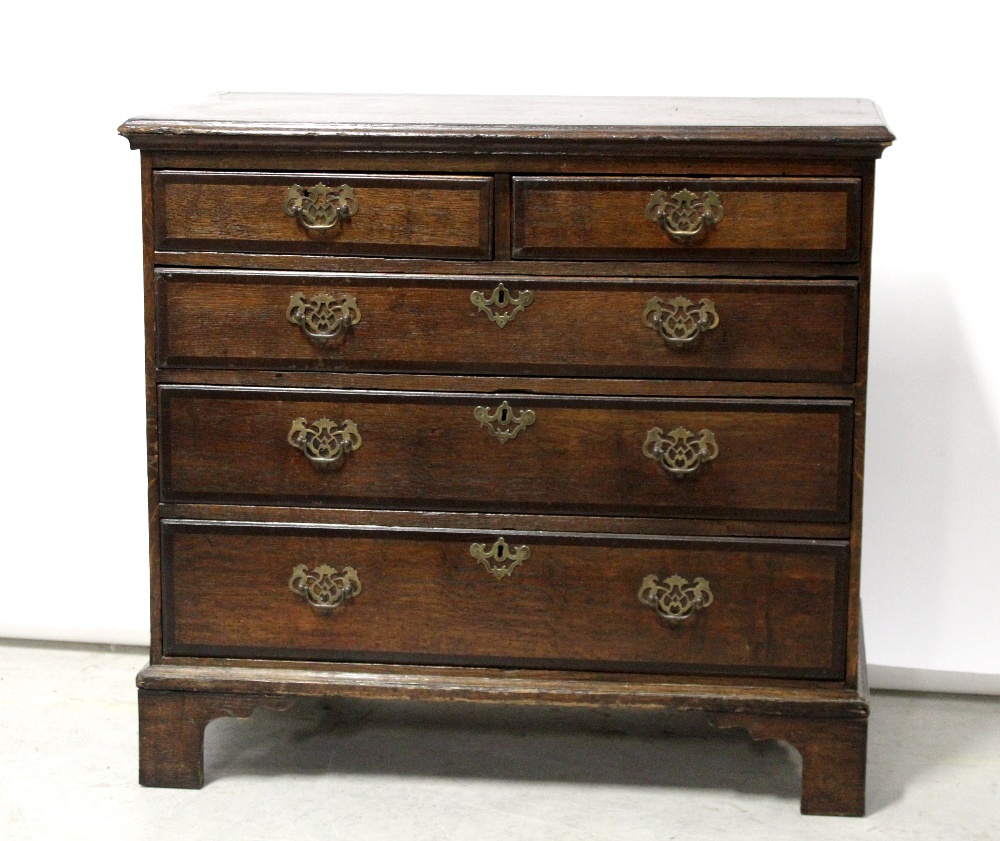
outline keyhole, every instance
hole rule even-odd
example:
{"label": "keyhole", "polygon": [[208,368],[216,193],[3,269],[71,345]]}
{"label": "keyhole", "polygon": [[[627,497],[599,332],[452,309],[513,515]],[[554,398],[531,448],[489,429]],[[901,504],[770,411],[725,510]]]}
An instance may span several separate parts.
{"label": "keyhole", "polygon": [[502,424],[508,424],[511,420],[511,412],[510,408],[505,406],[501,408],[499,419]]}
{"label": "keyhole", "polygon": [[506,303],[506,290],[502,288],[498,290],[497,298],[497,302],[500,307],[504,307]]}
{"label": "keyhole", "polygon": [[504,561],[506,557],[507,553],[507,548],[504,544],[500,544],[497,548],[496,556],[498,561]]}

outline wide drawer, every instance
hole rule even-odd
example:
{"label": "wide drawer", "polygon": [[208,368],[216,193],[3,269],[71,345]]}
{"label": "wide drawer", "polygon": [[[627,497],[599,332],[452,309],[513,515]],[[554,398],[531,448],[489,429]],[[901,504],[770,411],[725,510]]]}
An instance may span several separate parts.
{"label": "wide drawer", "polygon": [[163,250],[196,250],[344,255],[489,259],[492,249],[492,178],[483,176],[377,175],[350,173],[301,173],[275,174],[244,172],[160,171],[154,173],[153,190],[156,248]]}
{"label": "wide drawer", "polygon": [[485,534],[274,526],[239,526],[167,520],[162,526],[164,653],[170,655],[575,668],[616,671],[724,673],[837,679],[843,677],[847,544],[797,541],[713,540],[524,534]]}
{"label": "wide drawer", "polygon": [[516,177],[513,184],[513,257],[608,260],[799,260],[855,262],[860,254],[860,180],[851,178],[770,178],[766,179],[664,178]]}
{"label": "wide drawer", "polygon": [[282,390],[161,386],[161,490],[163,501],[240,501],[352,507],[515,512],[550,512],[840,522],[849,520],[853,405],[850,401],[770,401],[560,397],[518,394],[469,394],[301,389]]}
{"label": "wide drawer", "polygon": [[751,380],[854,381],[858,284],[853,281],[675,281],[511,278],[332,274],[230,272],[163,270],[157,272],[157,364],[166,367],[299,369],[693,378]]}

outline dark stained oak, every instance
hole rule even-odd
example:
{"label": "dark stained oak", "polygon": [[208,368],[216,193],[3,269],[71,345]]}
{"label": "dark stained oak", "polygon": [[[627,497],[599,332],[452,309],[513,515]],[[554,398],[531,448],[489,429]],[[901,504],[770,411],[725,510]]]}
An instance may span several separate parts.
{"label": "dark stained oak", "polygon": [[[579,154],[566,150],[558,156],[533,154],[529,150],[513,153],[490,149],[474,153],[456,151],[445,156],[429,155],[424,151],[391,151],[368,148],[348,151],[324,149],[274,149],[266,157],[268,171],[305,171],[415,173],[502,173],[506,178],[514,174],[599,173],[603,175],[660,175],[664,173],[693,176],[711,176],[796,177],[861,177],[871,161],[847,157],[814,156],[797,158],[772,158],[741,155],[731,147],[710,156],[689,155],[684,148],[676,148],[674,154]],[[204,151],[148,151],[145,155],[155,169],[218,170],[253,171],[261,166],[259,153],[239,149]]]}
{"label": "dark stained oak", "polygon": [[[489,298],[498,283],[497,277],[460,278],[427,276],[224,273],[164,270],[157,273],[158,359],[162,367],[301,369],[307,370],[484,373],[494,374],[647,377],[651,375],[690,379],[853,381],[857,285],[849,281],[809,281],[778,283],[731,281],[675,281],[507,278],[503,282],[510,296],[531,293],[531,303],[500,328],[469,300],[475,290]],[[306,297],[324,292],[355,297],[362,317],[343,340],[317,344],[285,316],[291,299],[296,293]],[[655,297],[667,302],[684,296],[695,305],[708,298],[718,315],[720,324],[696,337],[689,346],[674,348],[643,322],[644,307]]]}
{"label": "dark stained oak", "polygon": [[[833,678],[842,673],[847,544],[817,542],[558,537],[533,534],[504,534],[510,547],[527,545],[531,555],[500,580],[470,555],[472,544],[492,545],[498,535],[236,526],[169,521],[164,523],[164,596],[167,606],[164,646],[165,654],[309,660],[519,666],[639,672],[693,672]],[[664,579],[680,574],[690,581],[703,576],[710,584],[714,602],[673,627],[637,598],[644,577],[652,574]],[[338,609],[315,609],[288,587],[292,571],[303,562],[311,570],[322,564],[357,570],[361,593]]]}
{"label": "dark stained oak", "polygon": [[837,719],[865,720],[869,713],[866,697],[835,683],[805,680],[694,675],[673,675],[527,669],[508,669],[361,663],[357,664],[313,662],[171,658],[173,662],[147,665],[136,678],[139,689],[149,690],[261,694],[266,688],[272,696],[321,697],[338,696],[386,700],[402,697],[414,700],[517,704],[530,703],[552,703],[569,706],[603,706],[685,710],[698,709],[710,713],[741,712]]}
{"label": "dark stained oak", "polygon": [[633,674],[469,669],[412,666],[344,665],[334,667],[262,668],[259,662],[252,667],[148,665],[138,676],[142,737],[140,743],[140,779],[144,785],[193,788],[203,785],[202,740],[206,722],[223,715],[249,716],[255,708],[285,709],[298,697],[327,697],[339,695],[370,699],[386,699],[601,706],[706,711],[709,721],[719,727],[747,729],[756,739],[781,739],[791,744],[803,757],[801,810],[805,814],[863,816],[868,709],[864,700],[849,692],[810,685],[801,680],[795,687],[774,680],[758,685],[733,685],[724,678],[673,677]]}
{"label": "dark stained oak", "polygon": [[[166,501],[216,501],[547,513],[608,514],[846,522],[850,516],[851,404],[843,401],[706,401],[576,398],[507,394],[460,395],[345,391],[204,389],[162,386],[161,415],[167,428],[162,441],[162,498]],[[287,439],[294,419],[354,421],[363,442],[336,473],[317,469]],[[665,433],[681,426],[696,434],[708,428],[715,436],[720,455],[692,476],[678,479],[641,452],[649,430],[659,427]],[[536,421],[504,444],[474,417],[476,407],[497,408],[505,399],[516,412],[535,411]]]}
{"label": "dark stained oak", "polygon": [[[153,189],[157,223],[155,227],[156,247],[171,250],[198,248],[214,251],[268,251],[340,255],[434,257],[485,259],[491,255],[492,213],[492,179],[479,176],[437,177],[321,172],[286,174],[179,172],[155,172]],[[351,186],[358,204],[357,214],[325,233],[311,233],[283,210],[289,188],[296,184],[305,189],[321,183],[329,187]]]}
{"label": "dark stained oak", "polygon": [[505,533],[509,531],[560,532],[577,532],[624,535],[647,535],[725,537],[758,537],[784,539],[849,540],[851,523],[791,522],[653,517],[592,516],[485,512],[454,512],[450,511],[282,506],[167,502],[158,506],[161,518],[237,522],[372,526],[392,526],[404,528]]}
{"label": "dark stained oak", "polygon": [[475,393],[559,394],[589,396],[716,398],[758,398],[853,399],[857,391],[853,383],[699,380],[679,378],[675,379],[560,377],[405,373],[380,373],[246,369],[159,368],[158,379],[161,384],[264,387],[342,388],[366,390],[385,390]]}
{"label": "dark stained oak", "polygon": [[[666,173],[659,177],[639,179],[578,177],[515,178],[513,184],[513,258],[706,260],[710,259],[854,261],[858,258],[860,183],[857,179],[685,179]],[[697,242],[676,244],[660,226],[646,217],[646,206],[654,192],[663,190],[670,196],[684,189],[700,195],[708,191],[716,192],[723,206],[724,216]]]}
{"label": "dark stained oak", "polygon": [[374,273],[395,272],[413,274],[481,275],[485,268],[502,280],[505,275],[549,277],[580,276],[611,278],[623,277],[676,279],[682,277],[705,278],[774,279],[780,278],[797,279],[811,278],[830,279],[860,278],[862,274],[859,264],[806,261],[713,261],[620,260],[492,260],[486,268],[481,261],[341,256],[325,254],[291,254],[160,250],[155,252],[156,264],[163,267],[192,268],[196,267],[280,271],[289,270]]}
{"label": "dark stained oak", "polygon": [[779,739],[790,743],[803,757],[801,811],[805,815],[861,816],[865,815],[865,803],[867,743],[867,718],[845,720],[826,718],[809,718],[790,720],[771,715],[754,715],[740,712],[709,714],[709,720],[718,727],[746,729],[755,739]]}
{"label": "dark stained oak", "polygon": [[625,97],[477,96],[225,93],[196,104],[131,119],[118,129],[135,148],[150,149],[318,149],[348,149],[464,151],[474,149],[549,152],[567,148],[648,153],[670,148],[703,154],[708,146],[716,154],[767,154],[769,146],[791,147],[799,154],[877,158],[894,138],[877,106],[866,99]]}
{"label": "dark stained oak", "polygon": [[[196,788],[203,783],[203,731],[212,718],[286,706],[303,696],[703,710],[715,724],[789,742],[803,757],[802,812],[856,816],[864,811],[868,704],[860,609],[861,523],[875,158],[895,139],[870,100],[595,97],[435,97],[317,94],[222,94],[197,105],[128,120],[119,130],[142,155],[151,636],[150,665],[139,674],[140,780],[143,785]],[[718,192],[725,216],[698,241],[679,246],[644,215],[652,191]],[[363,440],[339,472],[320,471],[286,441],[293,418],[356,420]],[[720,455],[692,477],[679,481],[640,452],[648,428],[715,433]],[[354,295],[362,316],[342,341],[315,343],[285,317],[292,294]],[[282,209],[290,184],[353,187],[360,211],[325,234],[309,233]],[[720,324],[678,351],[640,321],[651,297],[712,301]],[[714,602],[673,628],[637,598],[644,575],[709,580]],[[297,565],[354,566],[364,586],[344,607],[325,615],[288,587]],[[534,300],[501,330],[471,303],[473,290],[488,295],[502,280],[512,294],[530,290]],[[502,402],[537,413],[535,423],[502,445],[472,414]],[[499,536],[532,552],[507,578],[491,575],[469,552],[473,542],[490,546]]]}
{"label": "dark stained oak", "polygon": [[248,718],[255,709],[265,708],[280,711],[287,710],[294,702],[294,698],[241,695],[199,692],[156,691],[139,689],[139,783],[145,786],[190,789],[199,789],[204,784],[203,753],[204,729],[210,721],[223,716]]}

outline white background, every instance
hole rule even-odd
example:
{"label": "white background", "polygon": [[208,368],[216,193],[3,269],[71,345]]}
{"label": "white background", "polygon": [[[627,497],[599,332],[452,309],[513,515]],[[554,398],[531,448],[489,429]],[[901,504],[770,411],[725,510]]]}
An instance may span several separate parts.
{"label": "white background", "polygon": [[139,177],[139,158],[114,131],[125,118],[223,90],[632,95],[858,96],[876,99],[899,139],[877,168],[863,595],[869,660],[890,667],[1000,675],[1000,300],[995,31],[980,15],[987,5],[955,1],[925,16],[919,4],[765,2],[453,3],[304,2],[256,6],[245,1],[188,3],[18,4],[6,12],[2,63],[5,154],[2,175],[2,342],[0,636],[143,643],[148,639]]}

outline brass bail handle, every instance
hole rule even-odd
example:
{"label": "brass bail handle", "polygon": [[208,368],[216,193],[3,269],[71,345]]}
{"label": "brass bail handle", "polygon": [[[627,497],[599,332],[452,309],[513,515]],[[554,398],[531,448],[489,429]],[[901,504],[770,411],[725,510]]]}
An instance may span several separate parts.
{"label": "brass bail handle", "polygon": [[333,189],[320,182],[306,189],[297,184],[289,188],[284,204],[284,213],[295,218],[308,233],[323,234],[332,230],[342,221],[347,221],[359,212],[359,205],[352,188],[345,184]]}
{"label": "brass bail handle", "polygon": [[348,565],[342,572],[324,563],[310,571],[306,563],[294,567],[289,583],[289,590],[303,597],[311,606],[324,610],[332,610],[342,607],[346,601],[359,595],[363,589],[356,570]]}
{"label": "brass bail handle", "polygon": [[651,196],[645,210],[646,218],[660,226],[673,241],[681,245],[688,245],[700,241],[710,228],[722,221],[724,213],[722,202],[718,194],[713,191],[695,193],[685,188],[672,194],[662,190],[656,190]]}
{"label": "brass bail handle", "polygon": [[642,321],[646,327],[656,330],[668,347],[678,350],[692,347],[703,333],[715,329],[720,321],[713,302],[708,298],[702,298],[696,303],[683,296],[678,296],[665,302],[657,296],[648,301],[642,314]]}
{"label": "brass bail handle", "polygon": [[352,295],[335,292],[321,292],[308,297],[303,292],[296,292],[291,297],[286,313],[286,319],[291,323],[299,326],[305,336],[314,344],[321,347],[344,338],[351,328],[361,320],[361,313],[356,300]]}
{"label": "brass bail handle", "polygon": [[668,622],[672,627],[694,616],[696,612],[710,606],[714,600],[708,580],[702,577],[697,577],[691,582],[678,574],[660,579],[655,575],[648,575],[643,579],[638,592],[638,601],[653,608],[660,617]]}
{"label": "brass bail handle", "polygon": [[325,418],[321,418],[309,424],[306,419],[300,417],[293,421],[287,439],[291,446],[301,451],[314,467],[321,470],[330,471],[342,469],[349,454],[361,448],[362,440],[356,424],[351,420],[345,420],[341,423]]}
{"label": "brass bail handle", "polygon": [[677,478],[685,478],[693,475],[718,456],[719,450],[714,434],[711,430],[705,429],[696,434],[681,425],[664,434],[662,428],[655,427],[648,432],[642,448],[643,455],[657,462],[669,473]]}

